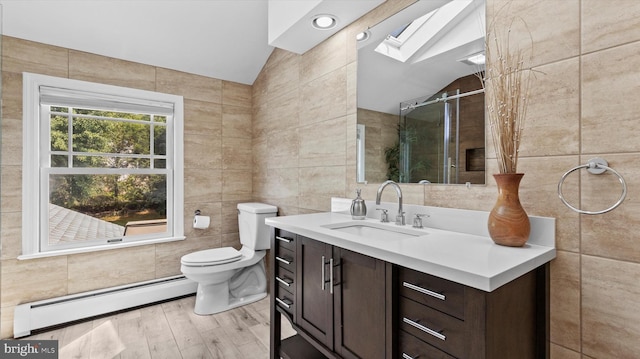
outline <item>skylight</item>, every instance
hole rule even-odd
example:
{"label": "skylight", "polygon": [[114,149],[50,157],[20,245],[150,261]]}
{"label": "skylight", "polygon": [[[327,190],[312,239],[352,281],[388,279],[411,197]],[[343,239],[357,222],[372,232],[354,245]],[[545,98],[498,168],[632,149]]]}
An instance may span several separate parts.
{"label": "skylight", "polygon": [[442,44],[438,44],[439,40],[444,36],[473,10],[473,0],[459,0],[452,1],[433,11],[393,31],[377,46],[375,51],[398,61],[407,62],[413,57],[420,52],[425,52],[429,48],[437,44],[443,46]]}

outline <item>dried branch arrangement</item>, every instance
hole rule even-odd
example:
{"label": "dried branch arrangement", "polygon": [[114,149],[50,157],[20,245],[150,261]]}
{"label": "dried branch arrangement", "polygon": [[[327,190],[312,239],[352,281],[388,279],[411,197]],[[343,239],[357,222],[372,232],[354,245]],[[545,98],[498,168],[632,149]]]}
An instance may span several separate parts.
{"label": "dried branch arrangement", "polygon": [[516,173],[520,146],[527,110],[530,83],[531,69],[524,69],[527,52],[531,57],[530,49],[511,48],[510,37],[513,21],[501,32],[497,31],[498,27],[494,24],[490,24],[486,39],[486,71],[481,79],[487,95],[487,113],[500,173]]}

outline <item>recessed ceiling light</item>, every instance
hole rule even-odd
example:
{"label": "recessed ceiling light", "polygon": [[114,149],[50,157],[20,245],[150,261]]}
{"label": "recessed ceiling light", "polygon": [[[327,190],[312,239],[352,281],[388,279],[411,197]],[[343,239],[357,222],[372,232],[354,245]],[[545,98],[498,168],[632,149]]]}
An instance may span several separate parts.
{"label": "recessed ceiling light", "polygon": [[318,29],[325,30],[330,29],[335,27],[337,23],[337,21],[336,16],[323,14],[324,15],[318,15],[313,18],[312,23],[313,26]]}
{"label": "recessed ceiling light", "polygon": [[365,41],[370,37],[370,33],[367,29],[366,31],[361,32],[356,35],[356,40],[359,41]]}

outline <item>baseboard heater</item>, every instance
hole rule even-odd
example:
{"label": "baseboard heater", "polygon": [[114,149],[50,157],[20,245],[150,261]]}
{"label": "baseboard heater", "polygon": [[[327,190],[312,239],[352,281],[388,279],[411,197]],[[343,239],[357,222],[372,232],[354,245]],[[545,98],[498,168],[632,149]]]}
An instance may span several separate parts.
{"label": "baseboard heater", "polygon": [[45,328],[65,323],[123,310],[170,299],[195,293],[197,289],[197,283],[181,275],[103,289],[18,305],[15,309],[14,316],[14,337],[18,338],[30,335],[32,330]]}

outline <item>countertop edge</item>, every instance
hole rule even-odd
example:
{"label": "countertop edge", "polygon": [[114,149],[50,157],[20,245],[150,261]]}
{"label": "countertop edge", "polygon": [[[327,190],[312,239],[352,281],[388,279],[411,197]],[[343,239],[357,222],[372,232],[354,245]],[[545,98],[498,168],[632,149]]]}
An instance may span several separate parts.
{"label": "countertop edge", "polygon": [[[306,228],[298,224],[286,223],[285,218],[297,217],[309,215],[297,215],[293,216],[275,217],[265,219],[265,223],[270,226],[293,232],[300,235],[325,243],[366,255],[378,259],[455,282],[487,292],[491,292],[517,278],[543,265],[556,257],[556,248],[531,244],[526,245],[535,250],[535,254],[528,257],[524,260],[512,265],[500,272],[484,275],[461,269],[453,265],[444,265],[389,251],[364,243],[345,240],[336,235],[329,235],[316,230],[312,227]],[[474,237],[463,233],[459,235]]]}

